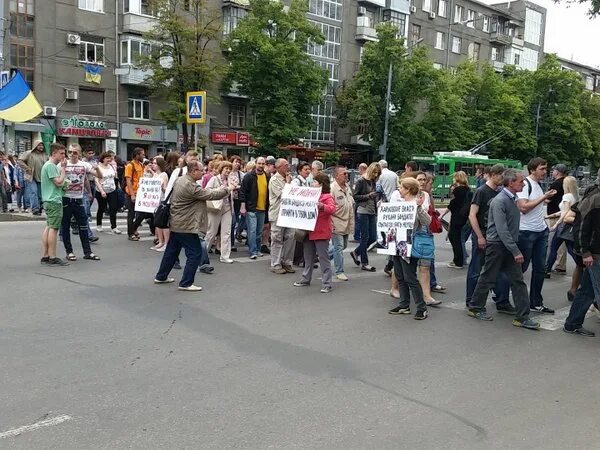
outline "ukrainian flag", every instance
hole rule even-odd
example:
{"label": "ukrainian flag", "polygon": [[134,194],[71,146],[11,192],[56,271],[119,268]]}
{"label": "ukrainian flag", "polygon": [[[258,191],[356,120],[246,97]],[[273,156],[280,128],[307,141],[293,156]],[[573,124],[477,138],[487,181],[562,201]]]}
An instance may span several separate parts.
{"label": "ukrainian flag", "polygon": [[7,120],[13,122],[25,122],[34,118],[42,112],[42,108],[21,73],[17,71],[13,78],[0,90],[0,119]]}
{"label": "ukrainian flag", "polygon": [[85,66],[85,80],[92,83],[99,84],[101,83],[101,79],[102,67],[97,65],[87,63]]}

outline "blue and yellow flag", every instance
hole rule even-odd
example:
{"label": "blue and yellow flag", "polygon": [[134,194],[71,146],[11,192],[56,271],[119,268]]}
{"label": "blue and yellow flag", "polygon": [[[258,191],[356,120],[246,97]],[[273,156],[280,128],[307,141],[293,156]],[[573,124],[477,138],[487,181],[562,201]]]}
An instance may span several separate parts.
{"label": "blue and yellow flag", "polygon": [[102,67],[98,65],[87,63],[85,66],[85,80],[92,83],[99,84],[101,83],[101,77]]}
{"label": "blue and yellow flag", "polygon": [[17,71],[13,78],[0,90],[0,119],[7,120],[13,122],[25,122],[34,118],[42,112],[42,108],[21,73]]}

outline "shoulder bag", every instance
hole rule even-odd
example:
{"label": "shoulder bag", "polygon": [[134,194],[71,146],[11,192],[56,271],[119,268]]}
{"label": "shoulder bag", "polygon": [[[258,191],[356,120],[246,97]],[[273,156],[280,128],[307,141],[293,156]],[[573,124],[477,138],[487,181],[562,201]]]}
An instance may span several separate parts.
{"label": "shoulder bag", "polygon": [[173,189],[169,194],[159,205],[156,209],[154,213],[154,226],[158,228],[169,228],[170,214],[170,204],[169,202]]}
{"label": "shoulder bag", "polygon": [[422,228],[413,233],[412,238],[411,257],[419,259],[434,259],[434,252],[435,248],[433,235],[432,235]]}
{"label": "shoulder bag", "polygon": [[[222,211],[223,205],[223,199],[218,199],[220,200],[207,200],[206,203],[208,212],[216,213],[220,213]],[[222,187],[223,186],[222,182],[219,177],[219,183]]]}
{"label": "shoulder bag", "polygon": [[428,212],[431,218],[431,221],[429,227],[430,232],[435,234],[442,233],[443,229],[442,223],[439,217],[440,216],[439,212],[435,209],[432,198],[431,201]]}

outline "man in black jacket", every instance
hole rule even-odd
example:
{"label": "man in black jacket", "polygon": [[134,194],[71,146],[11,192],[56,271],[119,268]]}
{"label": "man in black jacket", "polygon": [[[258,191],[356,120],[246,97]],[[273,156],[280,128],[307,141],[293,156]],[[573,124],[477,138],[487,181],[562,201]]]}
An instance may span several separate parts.
{"label": "man in black jacket", "polygon": [[256,159],[256,165],[255,169],[245,175],[242,181],[240,192],[241,207],[240,212],[242,215],[246,215],[246,219],[248,236],[248,243],[250,259],[255,259],[259,256],[265,256],[260,251],[261,235],[269,205],[268,185],[269,177],[265,172],[266,160],[262,156]]}

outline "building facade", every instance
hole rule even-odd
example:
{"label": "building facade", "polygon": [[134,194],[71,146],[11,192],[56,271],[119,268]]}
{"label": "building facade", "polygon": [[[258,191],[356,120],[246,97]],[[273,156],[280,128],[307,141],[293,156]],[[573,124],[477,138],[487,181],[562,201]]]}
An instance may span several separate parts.
{"label": "building facade", "polygon": [[574,71],[580,74],[586,90],[594,94],[600,94],[600,68],[588,66],[565,58],[558,57],[562,70]]}

